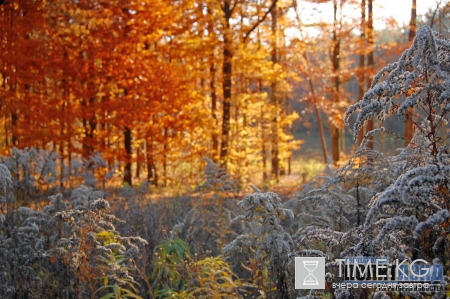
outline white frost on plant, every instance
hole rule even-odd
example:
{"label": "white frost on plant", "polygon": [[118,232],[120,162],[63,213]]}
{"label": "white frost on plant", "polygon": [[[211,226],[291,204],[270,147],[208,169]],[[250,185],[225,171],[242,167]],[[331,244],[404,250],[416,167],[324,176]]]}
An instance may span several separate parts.
{"label": "white frost on plant", "polygon": [[413,216],[409,216],[411,217],[397,217],[393,218],[386,223],[381,230],[377,237],[372,243],[376,247],[388,234],[397,229],[406,230],[406,229],[410,229],[416,226],[418,222],[416,218]]}
{"label": "white frost on plant", "polygon": [[448,210],[444,209],[437,212],[429,217],[424,221],[419,223],[416,227],[413,233],[413,237],[416,239],[420,237],[421,233],[426,229],[434,226],[435,225],[439,225],[447,221],[450,217]]}
{"label": "white frost on plant", "polygon": [[[361,101],[354,104],[347,111],[345,117],[345,121],[348,126],[349,118],[355,111],[359,110],[358,115],[353,127],[354,137],[356,141],[358,131],[363,127],[365,122],[380,115],[383,120],[385,114],[392,113],[393,100],[402,95],[408,95],[407,99],[397,108],[397,115],[405,115],[407,108],[414,107],[423,101],[427,94],[433,94],[433,108],[444,107],[449,104],[450,84],[450,79],[448,73],[445,68],[442,57],[448,55],[449,47],[449,42],[441,37],[426,26],[418,28],[413,44],[404,52],[398,62],[389,65],[384,68],[375,76],[370,88]],[[430,74],[434,74],[435,77],[430,80],[424,80]]]}
{"label": "white frost on plant", "polygon": [[222,249],[223,253],[245,246],[245,247],[256,246],[256,251],[255,256],[258,261],[266,266],[271,270],[278,272],[282,270],[287,259],[294,247],[294,243],[290,234],[285,231],[282,224],[282,220],[288,220],[293,219],[294,213],[290,210],[284,208],[278,195],[272,192],[261,193],[258,188],[252,188],[256,191],[254,193],[245,195],[244,199],[237,204],[244,210],[244,214],[237,217],[232,222],[243,221],[250,223],[258,223],[259,225],[256,232],[252,234],[245,233],[240,235],[233,241]]}
{"label": "white frost on plant", "polygon": [[9,188],[11,187],[12,183],[11,174],[9,170],[4,164],[0,164],[0,187],[3,191],[3,193],[6,193]]}

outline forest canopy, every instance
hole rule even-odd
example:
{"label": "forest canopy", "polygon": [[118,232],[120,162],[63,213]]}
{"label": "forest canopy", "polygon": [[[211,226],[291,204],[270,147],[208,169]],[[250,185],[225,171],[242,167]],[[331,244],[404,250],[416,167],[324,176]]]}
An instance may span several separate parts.
{"label": "forest canopy", "polygon": [[[46,149],[60,155],[60,165],[67,164],[73,159],[101,153],[110,169],[120,161],[119,171],[127,183],[149,181],[156,185],[174,185],[177,179],[191,185],[199,170],[198,159],[205,156],[220,164],[244,182],[252,181],[250,173],[257,171],[259,179],[278,180],[280,175],[291,173],[292,153],[300,146],[299,134],[313,126],[316,133],[320,132],[322,159],[326,163],[329,157],[337,164],[347,152],[343,116],[347,106],[362,95],[370,82],[374,72],[406,46],[407,39],[401,37],[403,30],[394,22],[382,32],[374,32],[371,5],[365,1],[319,1],[334,9],[334,19],[312,24],[303,22],[299,12],[306,5],[313,6],[316,1],[290,1],[284,0],[244,1],[189,0],[181,1],[33,1],[11,0],[0,4],[2,50],[0,56],[1,132],[0,149],[3,154],[10,154],[12,147]],[[432,19],[434,26],[441,26],[446,12],[443,8]],[[361,17],[350,18],[343,13],[350,8],[359,10],[362,6]],[[312,26],[324,33],[316,36],[309,30]]]}
{"label": "forest canopy", "polygon": [[[417,0],[411,0],[411,17],[408,26],[387,18],[384,29],[375,29],[374,0],[142,0],[137,2],[124,0],[0,0],[0,299],[44,298],[301,298],[308,299],[331,298],[445,298],[449,296],[450,270],[450,148],[448,144],[448,120],[450,109],[450,78],[449,3],[441,0],[423,16],[417,15]],[[433,290],[346,288],[347,277],[338,276],[337,260],[381,257],[390,265],[399,259],[409,263],[423,262],[442,272],[437,275],[439,288]],[[325,269],[325,287],[305,291],[296,287],[296,257],[320,257]],[[303,8],[329,7],[333,18],[311,20],[302,14]]]}

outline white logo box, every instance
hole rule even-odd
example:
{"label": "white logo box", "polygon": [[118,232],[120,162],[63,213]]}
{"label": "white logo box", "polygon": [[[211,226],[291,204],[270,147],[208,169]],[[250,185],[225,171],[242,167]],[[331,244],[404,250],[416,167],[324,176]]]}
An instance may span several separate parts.
{"label": "white logo box", "polygon": [[325,257],[295,257],[295,289],[325,289]]}

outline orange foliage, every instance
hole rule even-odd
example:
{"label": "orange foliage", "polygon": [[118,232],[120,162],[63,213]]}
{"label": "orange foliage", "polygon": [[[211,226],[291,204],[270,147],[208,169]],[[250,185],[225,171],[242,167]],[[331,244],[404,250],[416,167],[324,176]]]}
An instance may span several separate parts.
{"label": "orange foliage", "polygon": [[[119,161],[126,162],[136,178],[155,168],[159,178],[166,182],[189,184],[197,170],[196,161],[203,155],[217,160],[226,152],[229,170],[245,180],[253,179],[254,170],[265,171],[273,153],[271,147],[276,146],[281,168],[286,168],[292,150],[300,144],[294,140],[289,128],[299,115],[291,111],[289,99],[293,98],[295,84],[307,76],[322,84],[316,90],[318,107],[326,111],[332,123],[339,124],[350,96],[342,89],[338,90],[339,101],[324,101],[337,92],[330,82],[334,75],[342,83],[349,81],[361,71],[353,66],[356,39],[352,32],[352,24],[343,22],[339,38],[350,47],[342,48],[339,69],[330,73],[330,61],[323,59],[330,46],[330,35],[319,36],[315,43],[307,44],[300,40],[288,42],[285,33],[296,21],[287,15],[295,1],[262,1],[169,0],[165,1],[79,0],[43,1],[10,0],[0,3],[1,41],[0,62],[0,152],[6,155],[13,146],[45,148],[56,151],[66,163],[73,157],[87,157],[92,153],[101,152],[110,165]],[[305,69],[302,54],[306,46],[314,53],[310,59],[315,69]],[[275,133],[278,137],[277,146],[268,141]],[[273,23],[271,9],[278,12],[277,22]],[[222,136],[223,127],[228,127],[228,138]],[[223,67],[228,58],[232,67]],[[275,97],[269,93],[275,89]]]}

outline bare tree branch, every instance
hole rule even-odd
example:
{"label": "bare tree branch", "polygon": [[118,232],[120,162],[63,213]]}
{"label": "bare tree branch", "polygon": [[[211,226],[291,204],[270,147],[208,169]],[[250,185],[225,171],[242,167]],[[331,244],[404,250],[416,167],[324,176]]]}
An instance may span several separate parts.
{"label": "bare tree branch", "polygon": [[433,13],[432,17],[431,15],[430,24],[430,28],[433,28],[434,22],[435,16],[436,18],[436,13],[439,11],[441,2],[440,0],[438,3],[437,1],[437,6]]}
{"label": "bare tree branch", "polygon": [[268,10],[261,19],[258,19],[258,20],[247,32],[244,36],[244,41],[245,43],[247,38],[251,33],[251,32],[257,28],[259,24],[263,22],[266,18],[269,13],[275,8],[278,0],[273,0],[273,1],[271,5]]}

